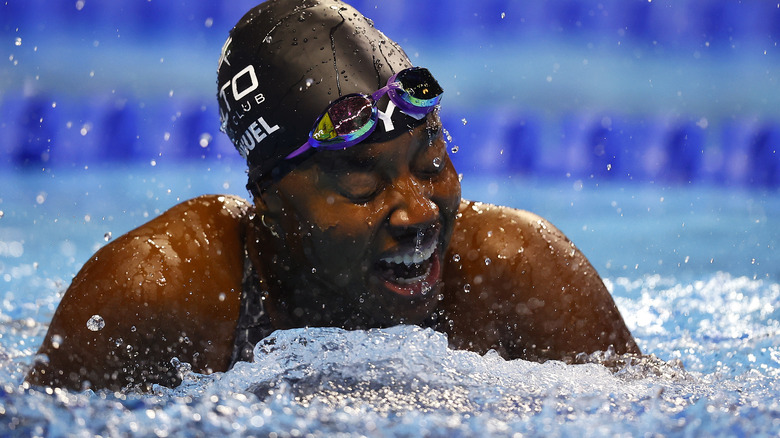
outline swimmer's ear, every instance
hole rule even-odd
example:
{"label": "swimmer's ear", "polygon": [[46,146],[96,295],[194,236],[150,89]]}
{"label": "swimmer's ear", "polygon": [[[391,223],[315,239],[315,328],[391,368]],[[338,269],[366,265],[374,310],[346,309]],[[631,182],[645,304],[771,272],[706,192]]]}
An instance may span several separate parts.
{"label": "swimmer's ear", "polygon": [[281,201],[278,196],[275,188],[271,188],[261,192],[256,193],[254,197],[255,208],[257,212],[263,219],[263,225],[268,228],[277,227],[279,215],[282,209],[281,206]]}

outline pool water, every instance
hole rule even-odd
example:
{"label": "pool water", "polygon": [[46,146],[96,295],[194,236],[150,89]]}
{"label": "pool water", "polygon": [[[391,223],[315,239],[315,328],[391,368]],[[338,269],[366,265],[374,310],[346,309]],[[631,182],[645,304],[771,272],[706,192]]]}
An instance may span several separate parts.
{"label": "pool water", "polygon": [[633,334],[649,358],[631,361],[604,353],[578,365],[503,360],[493,352],[483,355],[448,349],[445,336],[413,327],[348,332],[336,329],[304,329],[277,332],[257,347],[255,363],[241,363],[229,372],[205,376],[189,372],[186,364],[179,364],[184,383],[176,389],[159,387],[151,394],[50,390],[27,387],[22,380],[65,288],[85,260],[102,245],[180,201],[204,193],[244,193],[244,169],[232,162],[93,167],[83,169],[3,172],[0,176],[0,383],[0,435],[75,436],[111,435],[280,436],[591,436],[655,434],[673,436],[760,436],[780,433],[780,408],[776,396],[780,388],[780,262],[777,252],[780,197],[777,191],[705,186],[660,186],[566,178],[552,181],[505,175],[463,177],[464,197],[529,209],[549,218],[581,248],[603,276]]}

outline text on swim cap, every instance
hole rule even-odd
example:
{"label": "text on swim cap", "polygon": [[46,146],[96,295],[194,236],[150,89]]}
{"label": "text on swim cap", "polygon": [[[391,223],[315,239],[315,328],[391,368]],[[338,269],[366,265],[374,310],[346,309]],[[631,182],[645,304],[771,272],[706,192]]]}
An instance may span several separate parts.
{"label": "text on swim cap", "polygon": [[[259,82],[253,65],[249,65],[240,71],[230,80],[223,84],[220,90],[219,96],[224,102],[227,111],[231,111],[231,106],[226,91],[230,86],[232,93],[232,101],[236,102],[242,99],[259,87]],[[261,92],[253,97],[258,104],[262,103],[265,99]]]}
{"label": "text on swim cap", "polygon": [[261,116],[257,120],[252,123],[240,138],[238,149],[242,157],[246,159],[250,151],[254,149],[256,145],[272,133],[279,129],[279,125],[270,126]]}

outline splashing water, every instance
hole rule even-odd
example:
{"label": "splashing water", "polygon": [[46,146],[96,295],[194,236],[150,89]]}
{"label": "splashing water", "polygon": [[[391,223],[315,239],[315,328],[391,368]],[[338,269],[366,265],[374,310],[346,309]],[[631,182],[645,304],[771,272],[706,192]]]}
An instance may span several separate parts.
{"label": "splashing water", "polygon": [[105,326],[105,322],[103,318],[99,315],[92,315],[86,323],[86,327],[91,331],[98,331],[102,330]]}
{"label": "splashing water", "polygon": [[[722,428],[750,433],[770,430],[772,422],[755,423],[755,416],[778,414],[777,403],[768,399],[771,388],[754,395],[742,391],[760,385],[777,386],[777,376],[750,372],[732,379],[719,372],[708,374],[687,370],[651,357],[643,360],[612,360],[610,369],[595,362],[568,366],[556,361],[541,364],[520,360],[506,361],[492,351],[485,355],[448,349],[445,335],[411,326],[363,331],[320,328],[277,331],[255,347],[255,363],[238,363],[231,371],[206,376],[191,372],[188,365],[175,361],[184,382],[175,389],[156,387],[154,394],[49,391],[4,385],[4,413],[15,422],[0,426],[0,433],[13,433],[96,434],[218,434],[238,436],[276,432],[283,436],[296,436],[295,430],[320,436],[342,433],[346,435],[413,436],[489,435],[506,437],[513,434],[599,436],[653,431],[660,434],[691,433],[716,434]],[[603,361],[606,355],[593,355],[591,362]],[[722,277],[729,283],[744,281]]]}

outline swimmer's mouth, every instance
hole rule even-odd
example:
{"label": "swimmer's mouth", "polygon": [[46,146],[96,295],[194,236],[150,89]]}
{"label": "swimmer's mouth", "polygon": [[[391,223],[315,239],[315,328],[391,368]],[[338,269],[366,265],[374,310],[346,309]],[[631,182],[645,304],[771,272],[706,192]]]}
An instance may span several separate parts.
{"label": "swimmer's mouth", "polygon": [[417,295],[427,295],[439,281],[440,267],[438,252],[438,239],[435,235],[422,244],[393,255],[381,258],[377,264],[377,271],[387,287],[397,293],[410,296]]}

